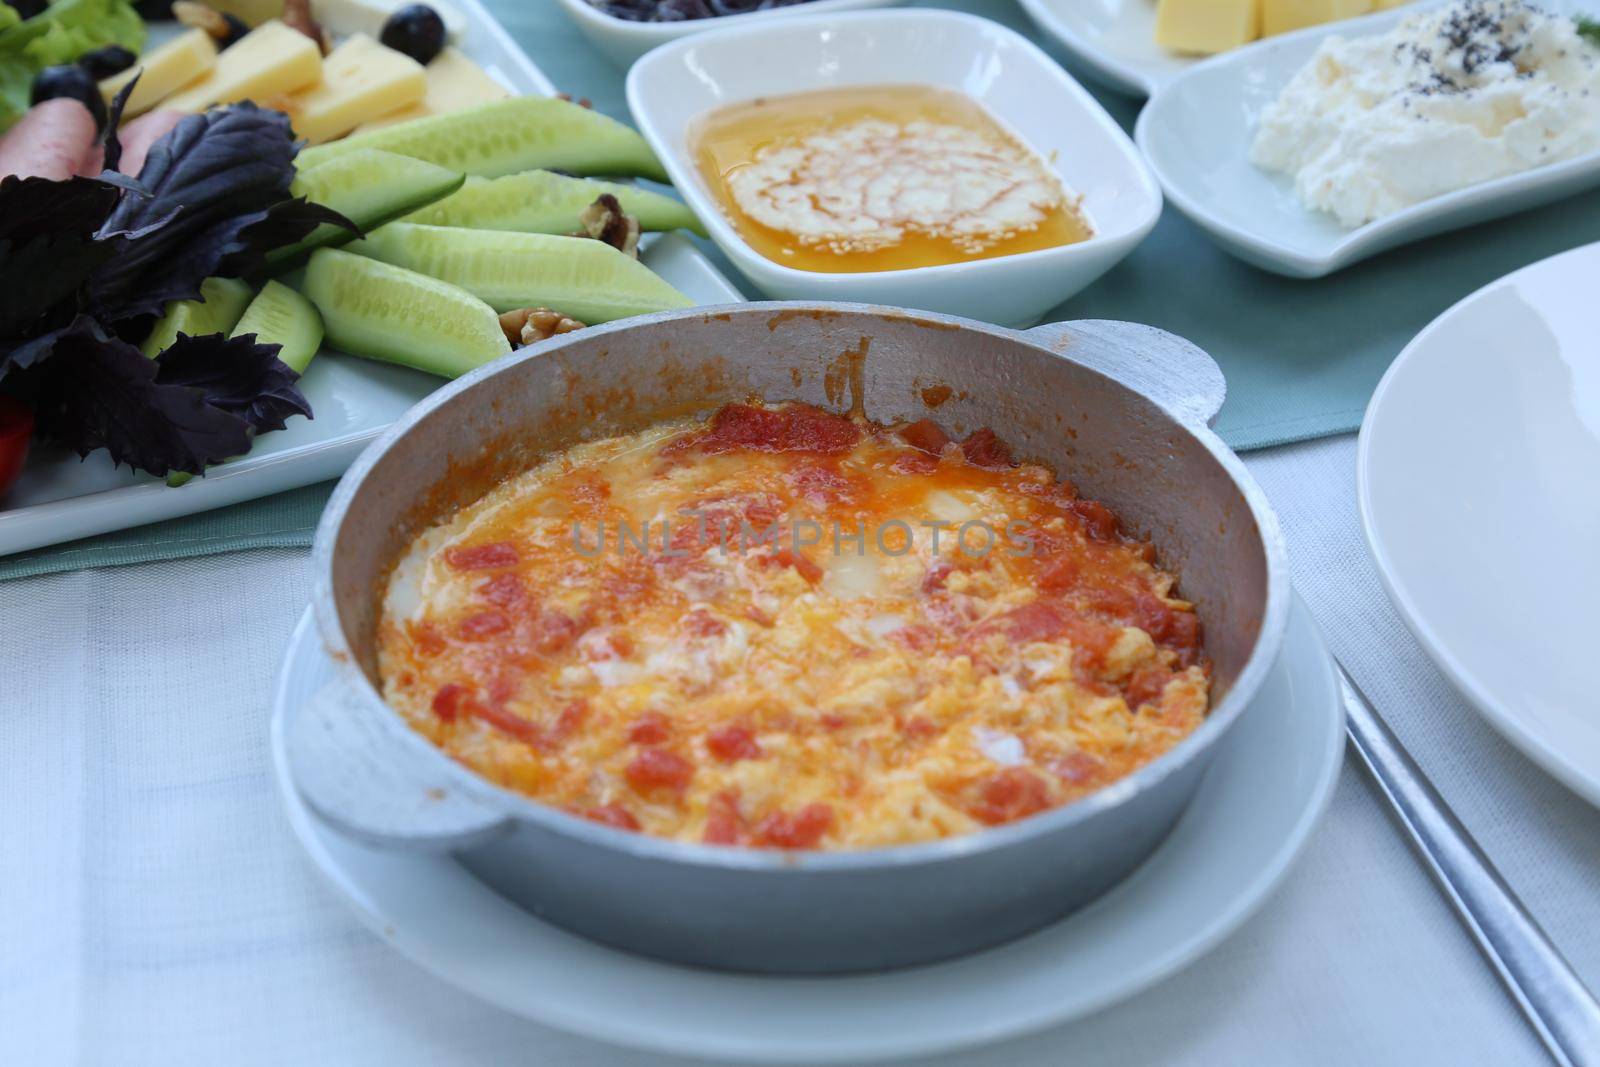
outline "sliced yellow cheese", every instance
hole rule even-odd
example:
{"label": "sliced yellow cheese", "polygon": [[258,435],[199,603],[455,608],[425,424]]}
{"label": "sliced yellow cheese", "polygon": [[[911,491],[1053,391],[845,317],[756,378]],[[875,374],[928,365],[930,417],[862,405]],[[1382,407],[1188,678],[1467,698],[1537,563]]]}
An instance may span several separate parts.
{"label": "sliced yellow cheese", "polygon": [[323,60],[321,83],[290,98],[285,104],[296,135],[312,144],[319,144],[344,135],[369,119],[421,103],[426,89],[425,68],[410,57],[385,46],[361,33],[348,38]]}
{"label": "sliced yellow cheese", "polygon": [[100,89],[108,104],[137,73],[140,79],[124,107],[123,118],[130,118],[150,110],[170,94],[195,82],[212,70],[217,61],[217,48],[212,38],[203,30],[195,29],[186,32],[143,56],[134,66],[101,82]]}
{"label": "sliced yellow cheese", "polygon": [[422,102],[384,115],[362,125],[355,132],[360,133],[412,119],[455,111],[509,97],[510,92],[458,49],[446,46],[425,68],[426,88]]}
{"label": "sliced yellow cheese", "polygon": [[1192,54],[1213,54],[1241,46],[1261,36],[1261,0],[1160,0],[1157,12],[1155,38],[1161,47],[1178,52]]}
{"label": "sliced yellow cheese", "polygon": [[284,0],[207,0],[207,5],[218,12],[235,15],[250,26],[257,26],[267,21],[282,16],[285,7]]}
{"label": "sliced yellow cheese", "polygon": [[162,107],[196,113],[214,104],[223,104],[249,99],[263,106],[272,106],[291,94],[316,84],[321,78],[322,59],[317,43],[279,21],[269,21],[246,35],[218,56],[215,67],[204,78],[164,101]]}
{"label": "sliced yellow cheese", "polygon": [[1399,7],[1407,3],[1411,2],[1411,0],[1375,0],[1373,6],[1373,10],[1378,11],[1387,10]]}
{"label": "sliced yellow cheese", "polygon": [[1270,36],[1310,26],[1319,25],[1365,14],[1373,10],[1374,0],[1263,0],[1262,21],[1262,36]]}

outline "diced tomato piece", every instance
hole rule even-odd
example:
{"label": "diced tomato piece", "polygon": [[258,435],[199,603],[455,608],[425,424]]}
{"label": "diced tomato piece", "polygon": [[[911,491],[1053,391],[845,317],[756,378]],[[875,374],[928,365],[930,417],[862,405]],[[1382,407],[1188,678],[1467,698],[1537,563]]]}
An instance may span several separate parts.
{"label": "diced tomato piece", "polygon": [[651,711],[643,713],[632,723],[627,737],[631,743],[643,745],[659,745],[667,740],[670,734],[669,723],[661,713]]}
{"label": "diced tomato piece", "polygon": [[725,762],[732,762],[745,759],[760,759],[765,753],[749,728],[741,724],[733,723],[719,728],[711,732],[706,739],[707,749],[718,759]]}
{"label": "diced tomato piece", "polygon": [[757,825],[755,835],[758,844],[785,849],[813,849],[832,827],[834,822],[834,809],[826,803],[810,803],[792,814],[777,812],[767,816]]}
{"label": "diced tomato piece", "polygon": [[408,622],[407,627],[414,647],[420,656],[435,657],[445,649],[446,643],[437,626],[430,621],[424,620],[417,622]]}
{"label": "diced tomato piece", "polygon": [[603,502],[610,497],[610,489],[608,484],[597,476],[591,475],[579,480],[569,488],[570,496],[573,501],[580,504],[591,505]]}
{"label": "diced tomato piece", "polygon": [[1039,775],[1024,767],[1007,767],[983,779],[979,785],[977,802],[970,808],[972,816],[990,825],[1008,823],[1051,807],[1051,799],[1048,785]]}
{"label": "diced tomato piece", "polygon": [[975,466],[994,469],[1000,469],[1013,466],[1014,462],[1010,446],[998,438],[991,429],[986,427],[973,431],[962,443],[962,450],[968,462]]}
{"label": "diced tomato piece", "polygon": [[642,828],[634,815],[625,808],[615,803],[590,808],[582,813],[584,818],[618,829],[638,832]]}
{"label": "diced tomato piece", "polygon": [[1078,519],[1091,539],[1100,542],[1110,542],[1116,540],[1120,527],[1120,520],[1108,507],[1096,501],[1079,499],[1066,502],[1063,509]]}
{"label": "diced tomato piece", "polygon": [[465,571],[500,568],[512,566],[519,562],[519,553],[515,545],[509,542],[493,542],[469,547],[458,546],[447,549],[444,554],[445,563],[457,571]]}
{"label": "diced tomato piece", "polygon": [[547,655],[560,651],[572,643],[583,629],[576,620],[560,612],[543,612],[533,621],[532,636],[535,648],[540,652]]}
{"label": "diced tomato piece", "polygon": [[824,728],[830,731],[835,731],[841,729],[847,724],[845,719],[837,713],[828,712],[820,715],[818,720]]}
{"label": "diced tomato piece", "polygon": [[1039,588],[1046,592],[1057,593],[1072,590],[1078,586],[1082,569],[1080,560],[1071,555],[1062,554],[1049,559],[1041,569],[1036,583]]}
{"label": "diced tomato piece", "polygon": [[580,699],[567,704],[558,715],[549,733],[550,740],[557,742],[564,741],[577,733],[588,713],[589,707],[586,700]]}
{"label": "diced tomato piece", "polygon": [[636,791],[643,793],[662,791],[680,792],[687,787],[694,775],[694,766],[682,756],[669,750],[658,748],[645,748],[639,752],[624,770],[626,778]]}
{"label": "diced tomato piece", "polygon": [[1037,600],[1002,614],[986,626],[1001,630],[1015,643],[1049,641],[1066,634],[1068,610],[1055,602],[1044,600]]}
{"label": "diced tomato piece", "polygon": [[686,632],[692,636],[699,637],[710,637],[719,636],[727,632],[727,626],[718,618],[703,608],[696,608],[683,618],[683,626]]}
{"label": "diced tomato piece", "polygon": [[938,727],[929,719],[923,716],[913,716],[905,721],[900,732],[906,737],[913,740],[926,740],[938,734]]}
{"label": "diced tomato piece", "polygon": [[504,572],[484,581],[478,588],[478,594],[482,599],[501,607],[509,608],[523,605],[528,599],[526,588],[521,577],[516,572]]}
{"label": "diced tomato piece", "polygon": [[937,471],[939,467],[939,462],[937,458],[920,452],[913,452],[898,456],[890,467],[895,473],[913,475],[929,475]]}
{"label": "diced tomato piece", "polygon": [[695,442],[703,452],[714,454],[742,450],[777,452],[811,452],[834,454],[850,451],[859,439],[861,429],[847,417],[829,413],[810,405],[797,403],[774,409],[760,408],[743,404],[727,404],[713,416],[710,426]]}
{"label": "diced tomato piece", "polygon": [[438,690],[431,703],[432,711],[441,721],[452,722],[457,718],[462,700],[467,694],[466,688],[456,683],[447,683]]}
{"label": "diced tomato piece", "polygon": [[938,644],[938,634],[930,627],[919,623],[893,630],[888,636],[913,652],[925,653],[931,651]]}
{"label": "diced tomato piece", "polygon": [[936,423],[929,419],[922,419],[905,426],[899,430],[899,435],[906,443],[919,450],[936,457],[942,454],[944,447],[950,443],[951,439]]}
{"label": "diced tomato piece", "polygon": [[739,793],[735,790],[723,790],[712,796],[708,804],[707,819],[703,833],[703,841],[708,844],[731,845],[739,844],[743,838],[745,829],[743,817],[739,809]]}
{"label": "diced tomato piece", "polygon": [[1147,665],[1135,671],[1124,689],[1126,702],[1130,708],[1136,709],[1147,703],[1154,703],[1159,700],[1167,684],[1174,677],[1173,673],[1163,666],[1155,665]]}
{"label": "diced tomato piece", "polygon": [[497,611],[484,611],[465,617],[457,624],[457,631],[460,636],[468,640],[480,640],[505,631],[511,626],[507,616]]}
{"label": "diced tomato piece", "polygon": [[545,741],[537,724],[522,718],[504,707],[499,703],[492,700],[488,702],[471,701],[468,706],[474,715],[501,732],[533,745],[540,745]]}
{"label": "diced tomato piece", "polygon": [[792,489],[808,503],[817,508],[826,508],[852,502],[860,496],[862,487],[858,479],[852,478],[835,469],[819,465],[811,464],[798,467],[788,472],[786,478]]}
{"label": "diced tomato piece", "polygon": [[920,588],[923,594],[929,594],[945,588],[948,577],[954,570],[953,564],[947,559],[939,558],[929,565],[924,575]]}
{"label": "diced tomato piece", "polygon": [[820,581],[824,573],[821,567],[802,554],[791,549],[784,548],[777,551],[767,558],[774,565],[782,567],[792,567],[808,582],[814,586]]}
{"label": "diced tomato piece", "polygon": [[1084,786],[1096,781],[1106,768],[1098,758],[1081,751],[1073,751],[1053,761],[1049,768],[1051,772],[1072,786]]}

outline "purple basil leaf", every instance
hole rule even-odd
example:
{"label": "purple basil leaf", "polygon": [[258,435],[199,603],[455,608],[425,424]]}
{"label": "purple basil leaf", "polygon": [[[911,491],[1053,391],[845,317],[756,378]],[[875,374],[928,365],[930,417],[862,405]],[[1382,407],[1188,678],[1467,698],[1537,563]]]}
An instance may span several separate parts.
{"label": "purple basil leaf", "polygon": [[238,231],[235,244],[239,246],[227,255],[218,272],[229,277],[255,278],[264,274],[268,265],[268,253],[278,248],[295,244],[324,223],[340,226],[359,238],[361,231],[355,223],[336,211],[302,198],[278,201],[261,216]]}
{"label": "purple basil leaf", "polygon": [[198,297],[200,281],[218,273],[225,259],[249,248],[239,233],[263,220],[271,206],[287,198],[297,147],[286,115],[242,103],[187,117],[152,147],[137,181],[144,194],[126,184],[122,199],[99,233],[106,238],[121,235],[122,247],[89,281],[89,310],[107,324],[136,315],[158,313],[168,301]]}
{"label": "purple basil leaf", "polygon": [[[18,396],[34,410],[38,434],[85,455],[105,447],[114,461],[160,476],[175,470],[199,474],[207,466],[248,451],[253,437],[249,421],[242,414],[213,402],[205,388],[181,382],[161,382],[161,365],[145,357],[136,346],[107,334],[93,319],[80,315],[69,327],[55,334],[48,354],[5,376],[6,391]],[[229,396],[230,401],[244,390],[235,388]]]}
{"label": "purple basil leaf", "polygon": [[180,333],[176,341],[157,356],[159,385],[186,386],[201,390],[210,405],[240,415],[258,433],[281,429],[290,415],[312,416],[309,404],[295,384],[300,375],[277,358],[281,345],[258,343],[253,334],[228,339],[219,334],[192,337]]}
{"label": "purple basil leaf", "polygon": [[92,272],[106,260],[113,250],[95,240],[95,235],[114,208],[120,196],[116,188],[91,178],[73,177],[61,182],[38,177],[18,178],[13,176],[0,179],[0,350],[16,339],[33,337],[67,324],[74,310],[74,295]]}
{"label": "purple basil leaf", "polygon": [[117,172],[121,160],[122,148],[118,133],[125,106],[128,99],[142,76],[142,70],[135,73],[131,80],[121,88],[110,103],[106,125],[102,138],[104,148],[102,169]]}

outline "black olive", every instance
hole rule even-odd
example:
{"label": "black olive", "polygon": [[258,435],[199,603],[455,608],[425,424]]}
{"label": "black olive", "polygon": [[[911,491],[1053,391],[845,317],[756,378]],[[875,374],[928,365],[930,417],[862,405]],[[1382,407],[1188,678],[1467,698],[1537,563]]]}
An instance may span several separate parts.
{"label": "black olive", "polygon": [[41,13],[46,7],[46,0],[5,0],[23,20],[31,18]]}
{"label": "black olive", "polygon": [[108,78],[129,68],[136,62],[137,56],[133,51],[118,45],[109,45],[79,56],[75,62],[97,80]]}
{"label": "black olive", "polygon": [[379,39],[383,45],[407,55],[424,65],[430,62],[439,54],[446,42],[446,28],[438,12],[425,4],[412,4],[399,9],[389,16],[383,25]]}
{"label": "black olive", "polygon": [[227,27],[227,35],[216,42],[219,50],[228,48],[250,32],[250,27],[235,15],[223,13],[222,17]]}
{"label": "black olive", "polygon": [[94,117],[98,129],[104,127],[107,117],[105,104],[96,80],[83,68],[75,64],[46,67],[36,75],[32,84],[30,103],[37,104],[45,100],[62,97],[78,100],[86,106]]}
{"label": "black olive", "polygon": [[173,20],[172,4],[173,0],[136,0],[135,9],[142,18],[149,21]]}

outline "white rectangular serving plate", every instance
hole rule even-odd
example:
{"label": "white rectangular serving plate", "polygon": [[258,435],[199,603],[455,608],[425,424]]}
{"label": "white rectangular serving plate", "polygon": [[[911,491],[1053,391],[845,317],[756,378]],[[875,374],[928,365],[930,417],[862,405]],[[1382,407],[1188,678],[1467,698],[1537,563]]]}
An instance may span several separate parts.
{"label": "white rectangular serving plate", "polygon": [[[285,429],[263,435],[246,458],[222,465],[176,489],[161,479],[114,466],[103,451],[81,460],[73,453],[36,442],[21,478],[0,503],[0,556],[204,511],[335,478],[400,414],[443,383],[439,378],[402,367],[339,354],[325,349],[311,364],[300,383],[316,417],[290,419]],[[466,22],[457,46],[505,86],[525,95],[554,93],[554,86],[477,0],[450,0]],[[666,233],[649,241],[640,258],[657,273],[700,305],[742,302],[743,296],[684,236]]]}
{"label": "white rectangular serving plate", "polygon": [[[1255,167],[1249,157],[1259,115],[1329,36],[1353,37],[1384,33],[1428,5],[1415,5],[1263,40],[1197,64],[1157,90],[1139,116],[1134,137],[1157,176],[1169,201],[1233,255],[1264,269],[1290,277],[1317,278],[1399,245],[1536,207],[1600,185],[1600,151],[1471,186],[1427,200],[1356,228],[1343,228],[1332,215],[1306,208],[1297,198],[1291,178]],[[1600,0],[1541,0],[1545,10],[1568,15],[1600,13]]]}

